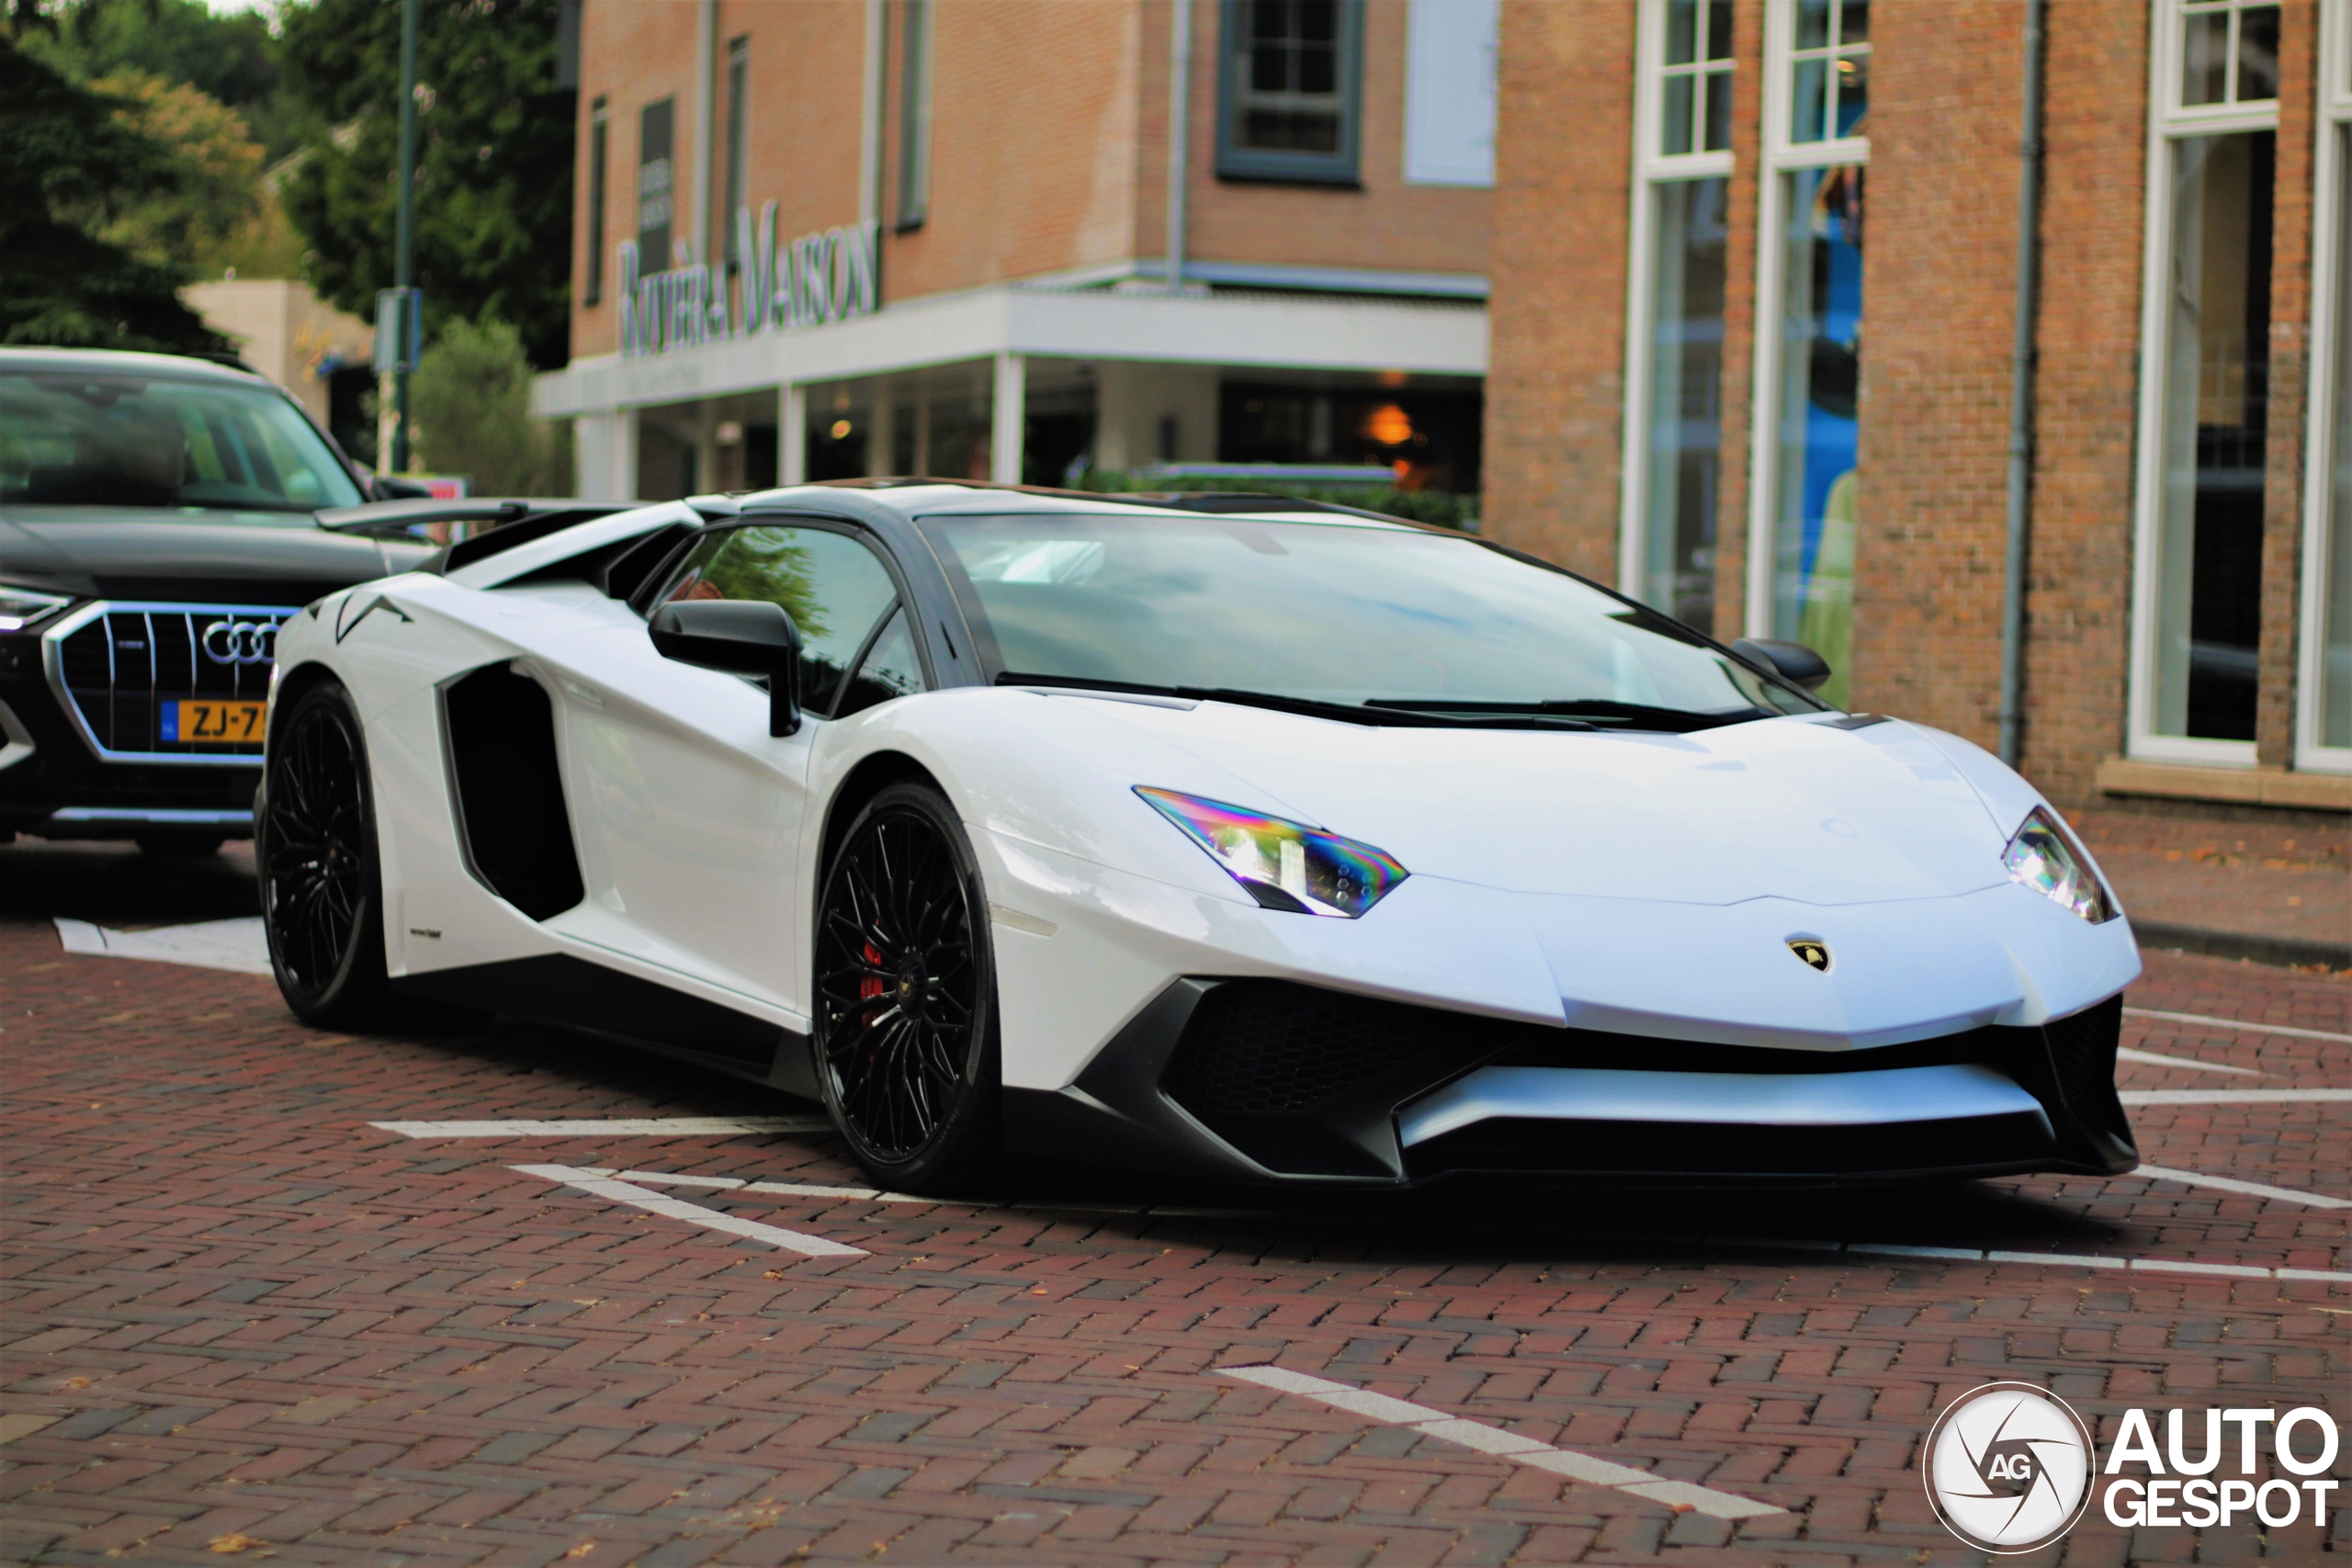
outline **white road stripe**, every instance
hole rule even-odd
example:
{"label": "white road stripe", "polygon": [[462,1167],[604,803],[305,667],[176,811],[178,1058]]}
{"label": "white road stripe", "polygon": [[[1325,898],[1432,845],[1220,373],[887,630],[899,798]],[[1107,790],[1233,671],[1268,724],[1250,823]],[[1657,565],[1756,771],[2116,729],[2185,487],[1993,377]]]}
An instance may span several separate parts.
{"label": "white road stripe", "polygon": [[1690,1483],[1659,1478],[1647,1472],[1555,1447],[1487,1423],[1452,1416],[1442,1411],[1271,1365],[1217,1369],[1220,1375],[1308,1398],[1374,1422],[1406,1427],[1436,1438],[1592,1484],[1611,1486],[1681,1511],[1696,1511],[1720,1518],[1736,1519],[1785,1512],[1782,1508]]}
{"label": "white road stripe", "polygon": [[2169,1021],[2214,1026],[2233,1031],[2296,1036],[2352,1044],[2352,1034],[2265,1024],[2210,1016],[2127,1007],[2123,1010],[2127,1016],[2163,1020]]}
{"label": "white road stripe", "polygon": [[1746,1247],[1799,1245],[1810,1249],[1834,1249],[1855,1255],[2025,1263],[2056,1267],[2127,1269],[2143,1272],[2207,1274],[2255,1279],[2297,1280],[2352,1283],[2352,1271],[2315,1270],[2210,1263],[2162,1258],[2122,1258],[2088,1255],[2053,1254],[1849,1242],[1840,1244],[1800,1243],[1766,1243],[1741,1237],[1715,1236],[1703,1239],[1713,1244]]}
{"label": "white road stripe", "polygon": [[2295,1202],[2321,1208],[2352,1208],[2352,1199],[2346,1199],[2210,1175],[2194,1171],[2143,1165],[2130,1174],[2214,1189],[2271,1200]]}
{"label": "white road stripe", "polygon": [[2125,1106],[2337,1102],[2352,1101],[2352,1089],[2302,1089],[2125,1090],[2119,1095]]}
{"label": "white road stripe", "polygon": [[2195,1059],[2129,1048],[2120,1048],[2117,1053],[2119,1059],[2170,1067],[2243,1076],[2264,1076],[2259,1070],[2208,1063]]}
{"label": "white road stripe", "polygon": [[658,1118],[371,1122],[368,1125],[415,1139],[624,1136],[729,1136],[743,1134],[809,1133],[831,1130],[831,1122],[822,1117],[671,1117]]}
{"label": "white road stripe", "polygon": [[258,916],[192,923],[132,932],[104,928],[89,922],[60,917],[53,920],[63,950],[73,953],[170,963],[260,975],[272,975],[263,921]]}
{"label": "white road stripe", "polygon": [[853,1257],[868,1255],[865,1250],[820,1237],[759,1223],[670,1198],[633,1184],[599,1176],[580,1168],[556,1165],[509,1168],[614,1201],[709,1229],[735,1235],[810,1257]]}

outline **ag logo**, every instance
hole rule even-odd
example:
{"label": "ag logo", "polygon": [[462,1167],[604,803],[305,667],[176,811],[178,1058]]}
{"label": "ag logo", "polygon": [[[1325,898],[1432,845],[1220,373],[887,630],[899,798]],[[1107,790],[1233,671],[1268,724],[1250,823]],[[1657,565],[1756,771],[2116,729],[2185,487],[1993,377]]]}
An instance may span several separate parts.
{"label": "ag logo", "polygon": [[2069,1406],[2041,1388],[2023,1382],[2003,1382],[1980,1386],[1961,1396],[1939,1416],[1923,1447],[1922,1469],[1927,1493],[1941,1523],[1965,1543],[1995,1554],[2034,1551],[2066,1534],[2089,1506],[2094,1460],[2090,1431]]}
{"label": "ag logo", "polygon": [[1831,967],[1831,955],[1826,943],[1816,938],[1802,936],[1792,936],[1786,939],[1786,944],[1794,955],[1817,971],[1826,972]]}

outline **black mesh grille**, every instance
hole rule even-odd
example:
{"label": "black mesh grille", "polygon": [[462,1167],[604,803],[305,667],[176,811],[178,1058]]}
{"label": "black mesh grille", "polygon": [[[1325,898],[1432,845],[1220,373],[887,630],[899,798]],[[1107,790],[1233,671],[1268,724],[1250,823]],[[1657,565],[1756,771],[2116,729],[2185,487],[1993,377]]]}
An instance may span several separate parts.
{"label": "black mesh grille", "polygon": [[2112,1087],[2122,1007],[2120,995],[2097,1006],[2044,1026],[2061,1097],[2070,1106],[2076,1106]]}
{"label": "black mesh grille", "polygon": [[178,739],[184,724],[192,734],[194,719],[171,705],[187,700],[266,700],[277,629],[295,611],[288,609],[114,606],[61,640],[60,672],[72,702],[102,746],[112,751],[169,755],[227,755],[260,757],[262,740]]}
{"label": "black mesh grille", "polygon": [[1197,1006],[1163,1082],[1170,1095],[1206,1122],[1227,1115],[1277,1115],[1292,1113],[1424,1064],[1440,1070],[1500,1048],[1527,1029],[1524,1025],[1343,994],[1279,981],[1244,980],[1218,985]]}

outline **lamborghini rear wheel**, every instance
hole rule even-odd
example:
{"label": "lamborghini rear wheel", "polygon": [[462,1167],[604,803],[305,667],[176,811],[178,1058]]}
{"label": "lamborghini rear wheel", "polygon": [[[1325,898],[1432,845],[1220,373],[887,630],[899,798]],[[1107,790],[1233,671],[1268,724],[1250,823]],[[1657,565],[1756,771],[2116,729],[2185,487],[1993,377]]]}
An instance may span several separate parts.
{"label": "lamborghini rear wheel", "polygon": [[829,1110],[862,1168],[878,1183],[896,1190],[948,1191],[969,1186],[993,1166],[1000,1152],[1000,1070],[987,908],[972,852],[951,806],[931,786],[907,782],[882,790],[855,818],[832,859],[818,906],[814,1020],[818,1077]]}
{"label": "lamborghini rear wheel", "polygon": [[380,883],[374,841],[371,794],[357,717],[343,686],[327,682],[309,688],[297,698],[274,736],[255,818],[255,852],[267,943],[275,976],[288,1006],[306,1022],[323,1027],[361,1028],[385,1021],[392,1000],[387,982]]}

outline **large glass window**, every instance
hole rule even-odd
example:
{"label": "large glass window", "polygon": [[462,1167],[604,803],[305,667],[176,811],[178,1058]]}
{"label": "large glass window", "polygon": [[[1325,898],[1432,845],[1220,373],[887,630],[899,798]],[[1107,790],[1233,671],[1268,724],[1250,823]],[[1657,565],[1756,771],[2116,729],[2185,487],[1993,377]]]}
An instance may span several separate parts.
{"label": "large glass window", "polygon": [[2336,155],[2332,412],[2327,481],[2323,514],[2312,533],[2304,570],[2312,577],[2306,625],[2316,656],[2305,661],[2304,678],[2313,688],[2304,747],[2352,751],[2352,267],[2346,264],[2352,259],[2352,124],[2331,128]]}
{"label": "large glass window", "polygon": [[2265,487],[2274,133],[2265,131],[2182,139],[2172,144],[2169,251],[2165,276],[2161,502],[2156,564],[2154,734],[2248,742],[2255,739]]}
{"label": "large glass window", "polygon": [[1356,182],[1361,60],[1362,0],[1224,0],[1217,173],[1234,178],[1352,184]]}
{"label": "large glass window", "polygon": [[927,219],[931,166],[930,152],[933,107],[933,11],[931,0],[903,0],[898,160],[897,229],[902,231],[919,229]]}
{"label": "large glass window", "polygon": [[601,97],[594,100],[592,109],[586,227],[586,260],[582,303],[591,306],[601,302],[604,279],[608,169],[608,118],[606,101]]}
{"label": "large glass window", "polygon": [[741,269],[746,260],[740,253],[738,228],[734,216],[745,204],[747,167],[749,68],[749,38],[738,38],[729,44],[726,73],[725,197],[712,218],[718,238],[714,249],[723,255],[729,271]]}
{"label": "large glass window", "polygon": [[1645,478],[1645,600],[1702,631],[1713,631],[1715,549],[1722,412],[1721,395],[1728,180],[1713,179],[1657,182],[1650,189],[1653,254],[1647,375],[1647,471]]}
{"label": "large glass window", "polygon": [[672,266],[672,241],[674,215],[673,125],[675,100],[664,98],[641,108],[639,152],[637,232],[641,266],[649,274]]}
{"label": "large glass window", "polygon": [[1790,62],[1792,73],[1789,138],[1794,143],[1820,142],[1859,135],[1869,107],[1869,0],[1797,0]]}
{"label": "large glass window", "polygon": [[1733,90],[1733,6],[1730,0],[1667,0],[1642,7],[1628,368],[1622,589],[1704,631],[1714,630],[1714,581],[1722,407],[1721,386]]}
{"label": "large glass window", "polygon": [[1774,635],[1805,643],[1828,660],[1834,672],[1823,694],[1843,704],[1852,646],[1852,584],[1858,517],[1859,389],[1862,336],[1865,170],[1857,164],[1792,172],[1782,176],[1781,315],[1779,324],[1781,377],[1777,451],[1778,515],[1772,623]]}
{"label": "large glass window", "polygon": [[2299,612],[2296,766],[2352,773],[2352,0],[2324,0],[2321,8],[2320,127],[2314,149],[2312,398],[2308,431]]}
{"label": "large glass window", "polygon": [[2184,107],[2230,105],[2277,99],[2279,7],[2270,3],[2247,4],[2245,0],[2188,0],[2180,6],[2179,105]]}

